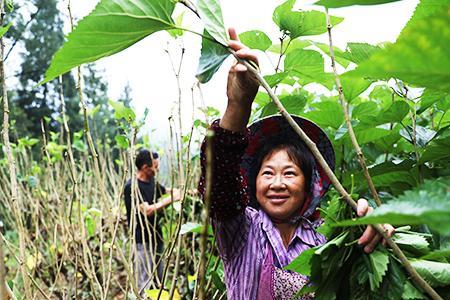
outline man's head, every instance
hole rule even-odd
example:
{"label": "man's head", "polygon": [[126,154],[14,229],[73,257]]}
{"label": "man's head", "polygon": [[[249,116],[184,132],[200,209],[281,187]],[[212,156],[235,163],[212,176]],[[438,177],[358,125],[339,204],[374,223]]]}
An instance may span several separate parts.
{"label": "man's head", "polygon": [[156,175],[157,172],[159,167],[158,154],[155,152],[151,152],[145,149],[141,149],[137,155],[135,160],[135,164],[139,172],[140,172],[147,177],[150,178]]}

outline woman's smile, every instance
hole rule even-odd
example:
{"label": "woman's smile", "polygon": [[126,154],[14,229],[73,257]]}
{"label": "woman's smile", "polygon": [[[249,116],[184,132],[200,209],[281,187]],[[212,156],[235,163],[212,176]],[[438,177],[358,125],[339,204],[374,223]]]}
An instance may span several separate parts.
{"label": "woman's smile", "polygon": [[271,218],[284,221],[287,221],[299,212],[304,201],[305,195],[305,178],[303,173],[299,166],[293,161],[292,161],[285,149],[279,149],[270,153],[264,158],[259,172],[256,179],[256,197],[261,207]]}

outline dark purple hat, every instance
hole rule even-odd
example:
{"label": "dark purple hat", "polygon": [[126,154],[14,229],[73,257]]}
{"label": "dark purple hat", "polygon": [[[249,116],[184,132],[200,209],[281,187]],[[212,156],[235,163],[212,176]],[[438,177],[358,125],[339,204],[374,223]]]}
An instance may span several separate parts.
{"label": "dark purple hat", "polygon": [[[266,142],[273,138],[281,139],[293,144],[303,143],[298,135],[288,123],[283,116],[276,115],[261,119],[251,124],[248,129],[249,144],[243,157],[241,165],[241,172],[247,181],[250,175],[251,170],[257,162],[256,161],[257,154],[262,148]],[[316,209],[319,204],[321,199],[327,191],[330,185],[330,180],[318,163],[316,162],[312,172],[310,192],[299,214],[299,215],[313,220],[317,218],[319,214],[315,214]],[[335,154],[330,140],[322,129],[314,123],[306,119],[297,116],[291,115],[295,121],[301,128],[317,146],[322,155],[332,170],[334,170],[335,164]]]}

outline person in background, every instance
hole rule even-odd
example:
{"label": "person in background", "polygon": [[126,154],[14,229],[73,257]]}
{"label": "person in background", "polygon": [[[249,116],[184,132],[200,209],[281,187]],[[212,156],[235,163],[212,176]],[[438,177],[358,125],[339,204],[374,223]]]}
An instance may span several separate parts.
{"label": "person in background", "polygon": [[[227,90],[228,103],[223,117],[213,122],[211,129],[214,133],[211,145],[213,151],[210,213],[219,251],[224,267],[228,299],[249,300],[294,299],[295,294],[308,282],[308,278],[300,274],[282,269],[305,250],[326,243],[325,238],[315,230],[322,222],[316,209],[330,186],[330,181],[310,151],[281,116],[274,116],[259,120],[247,127],[251,111],[251,107],[258,90],[259,83],[243,64],[237,63],[231,67],[228,77]],[[309,120],[293,116],[296,122],[316,144],[330,167],[334,167],[335,157],[331,142],[321,128]],[[258,64],[256,53],[241,44],[234,29],[229,29],[230,39],[229,45],[236,53],[239,58],[250,60]],[[379,242],[381,238],[370,225],[358,240],[359,245],[369,254]],[[202,174],[198,190],[204,198],[206,185],[206,145],[204,141],[201,154]],[[366,200],[359,199],[357,213],[361,217],[371,211]],[[391,225],[384,225],[389,235],[393,235],[394,229]],[[312,299],[314,295],[305,295],[300,299]]]}
{"label": "person in background", "polygon": [[178,189],[169,190],[156,181],[155,177],[159,168],[158,154],[144,149],[136,155],[135,163],[137,170],[136,176],[138,191],[132,198],[132,179],[129,179],[125,185],[124,192],[127,220],[128,225],[132,231],[134,230],[134,241],[136,245],[136,249],[134,263],[134,269],[139,290],[146,288],[151,288],[149,284],[153,281],[154,268],[157,267],[156,277],[159,284],[162,279],[164,267],[161,257],[164,249],[164,244],[161,227],[159,225],[159,216],[162,210],[173,202],[180,200],[180,193]]}

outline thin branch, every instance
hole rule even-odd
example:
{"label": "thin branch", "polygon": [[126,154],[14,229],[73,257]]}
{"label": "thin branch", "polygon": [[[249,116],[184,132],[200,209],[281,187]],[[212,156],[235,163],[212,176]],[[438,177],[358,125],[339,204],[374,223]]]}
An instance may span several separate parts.
{"label": "thin branch", "polygon": [[326,10],[327,29],[328,33],[330,52],[331,62],[335,78],[335,82],[338,90],[339,95],[339,99],[344,112],[345,118],[346,123],[351,141],[354,147],[357,157],[366,179],[373,198],[378,206],[382,205],[379,197],[370,174],[366,163],[364,154],[363,154],[355,135],[351,122],[348,110],[348,104],[345,100],[341,83],[339,76],[337,72],[335,60],[334,50],[331,32],[331,28],[332,28],[329,13],[327,8]]}

